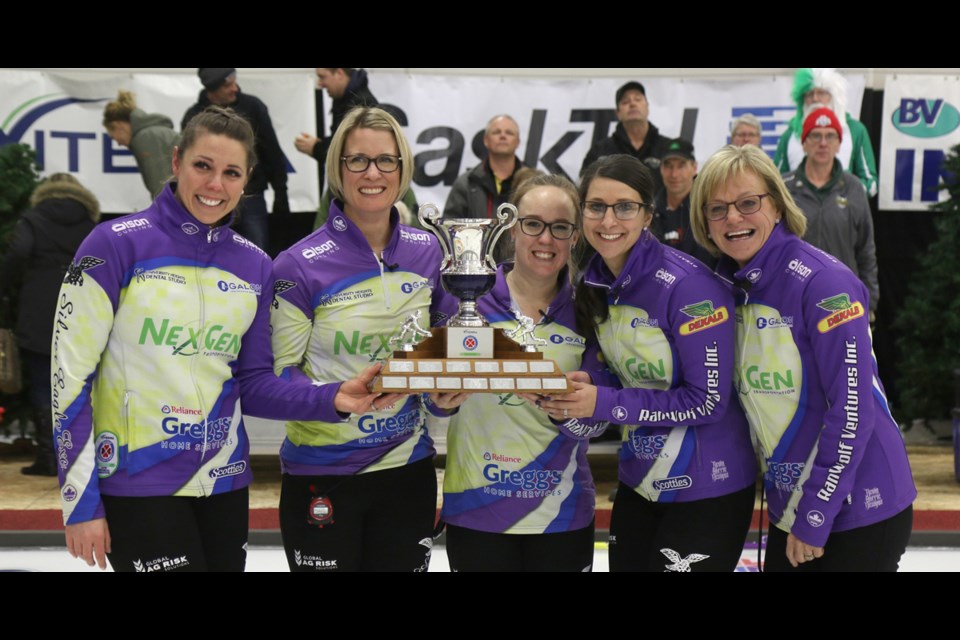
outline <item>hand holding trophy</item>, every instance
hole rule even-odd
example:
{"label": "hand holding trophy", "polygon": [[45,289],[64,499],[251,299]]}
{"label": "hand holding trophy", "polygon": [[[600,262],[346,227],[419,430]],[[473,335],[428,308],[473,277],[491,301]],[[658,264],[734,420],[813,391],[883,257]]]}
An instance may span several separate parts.
{"label": "hand holding trophy", "polygon": [[444,289],[459,300],[458,313],[444,326],[428,332],[419,325],[419,317],[412,315],[404,322],[395,338],[390,341],[398,347],[373,383],[372,390],[383,393],[438,392],[548,392],[552,395],[571,392],[566,378],[555,362],[543,358],[536,346],[544,341],[534,335],[533,319],[518,314],[518,327],[512,331],[494,330],[477,310],[477,300],[492,289],[496,280],[496,264],[492,256],[496,242],[504,232],[517,223],[517,208],[510,204],[500,205],[495,219],[460,218],[443,220],[436,204],[424,204],[419,211],[420,222],[437,237],[444,253],[440,279]]}

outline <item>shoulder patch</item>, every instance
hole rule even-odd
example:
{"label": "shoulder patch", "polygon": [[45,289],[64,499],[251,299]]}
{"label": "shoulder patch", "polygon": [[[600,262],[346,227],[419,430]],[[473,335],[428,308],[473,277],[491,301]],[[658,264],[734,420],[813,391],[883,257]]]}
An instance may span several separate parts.
{"label": "shoulder patch", "polygon": [[713,302],[709,300],[705,300],[682,308],[679,310],[695,320],[683,323],[680,328],[680,334],[686,336],[725,322],[729,317],[729,313],[726,307],[715,308]]}
{"label": "shoulder patch", "polygon": [[865,315],[864,307],[859,301],[851,301],[849,293],[843,293],[823,299],[815,305],[831,314],[818,322],[817,327],[820,333],[826,333],[840,325]]}

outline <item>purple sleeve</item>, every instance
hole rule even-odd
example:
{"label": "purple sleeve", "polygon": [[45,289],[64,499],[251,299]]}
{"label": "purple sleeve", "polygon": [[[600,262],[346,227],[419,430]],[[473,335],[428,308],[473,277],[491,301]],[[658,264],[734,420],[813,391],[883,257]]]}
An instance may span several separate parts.
{"label": "purple sleeve", "polygon": [[[636,424],[644,426],[674,427],[713,424],[722,421],[731,405],[730,398],[723,397],[722,392],[733,390],[735,327],[733,316],[733,298],[713,277],[689,276],[683,279],[670,296],[668,318],[671,335],[674,363],[674,386],[668,390],[598,387],[597,404],[594,417],[607,419],[616,424]],[[684,313],[681,309],[706,308],[705,303],[709,303],[711,321],[705,324],[703,319]]]}
{"label": "purple sleeve", "polygon": [[[619,386],[619,382],[615,375],[608,370],[602,359],[600,350],[596,340],[589,339],[582,357],[580,370],[589,374],[592,382],[595,386]],[[551,420],[564,435],[576,439],[587,439],[596,437],[605,432],[610,423],[606,418],[583,417],[581,418],[573,418],[563,421]]]}
{"label": "purple sleeve", "polygon": [[828,408],[823,418],[816,453],[797,508],[797,517],[791,532],[805,543],[822,547],[826,542],[835,519],[854,484],[858,469],[873,433],[876,404],[873,400],[873,358],[865,287],[851,274],[825,270],[811,279],[803,294],[804,325],[813,349],[813,362],[804,365],[815,367]]}
{"label": "purple sleeve", "polygon": [[344,419],[334,406],[334,400],[341,382],[318,385],[302,374],[278,376],[274,375],[269,323],[269,312],[272,298],[267,292],[274,292],[274,281],[269,272],[271,263],[265,261],[264,294],[259,297],[257,310],[253,322],[244,337],[239,357],[237,378],[240,382],[243,412],[248,415],[271,419],[320,421],[334,423]]}

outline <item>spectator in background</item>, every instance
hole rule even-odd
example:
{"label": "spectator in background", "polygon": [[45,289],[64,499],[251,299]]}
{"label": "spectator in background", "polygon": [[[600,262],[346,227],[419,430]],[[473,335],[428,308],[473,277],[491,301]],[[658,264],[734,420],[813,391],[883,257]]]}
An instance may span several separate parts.
{"label": "spectator in background", "polygon": [[287,160],[280,146],[266,105],[257,97],[242,93],[237,81],[236,68],[198,68],[198,75],[204,88],[199,94],[198,102],[188,109],[182,120],[181,129],[195,116],[211,104],[231,108],[250,122],[256,138],[255,151],[258,162],[247,184],[241,204],[236,213],[239,219],[236,227],[243,236],[267,252],[269,241],[269,229],[268,214],[264,193],[269,183],[274,192],[273,213],[280,215],[290,213],[287,192]]}
{"label": "spectator in background", "polygon": [[588,166],[601,157],[614,154],[628,154],[638,159],[648,167],[654,180],[655,194],[663,187],[659,169],[660,161],[669,139],[660,135],[659,129],[648,120],[649,106],[644,87],[640,82],[631,81],[626,83],[618,89],[615,96],[617,117],[619,121],[612,135],[593,144],[585,157],[580,172],[581,176]]}
{"label": "spectator in background", "polygon": [[[443,212],[444,218],[490,218],[495,216],[498,207],[507,201],[513,188],[515,175],[524,165],[516,154],[520,143],[519,126],[510,115],[496,115],[488,122],[483,140],[488,155],[480,164],[457,178],[448,196]],[[506,256],[503,244],[498,244],[494,257],[499,264]]]}
{"label": "spectator in background", "polygon": [[103,124],[111,138],[119,145],[129,148],[133,154],[145,185],[152,199],[158,195],[171,174],[173,148],[177,143],[179,136],[174,130],[172,120],[164,114],[148,114],[137,107],[134,94],[128,91],[120,90],[116,100],[108,103],[104,109]]}
{"label": "spectator in background", "polygon": [[754,115],[750,113],[745,113],[734,120],[731,126],[731,143],[736,146],[742,146],[745,144],[753,144],[757,146],[762,146],[762,126],[758,118]]}
{"label": "spectator in background", "polygon": [[[330,129],[331,135],[335,133],[348,111],[356,107],[375,107],[380,104],[368,87],[368,77],[365,69],[349,68],[316,68],[318,89],[325,89],[332,100],[332,116]],[[297,150],[323,163],[332,137],[327,136],[320,138],[302,132],[295,142]]]}
{"label": "spectator in background", "polygon": [[801,139],[804,123],[808,114],[818,106],[826,106],[841,119],[843,141],[837,155],[844,169],[858,177],[863,184],[869,197],[877,194],[877,170],[872,145],[865,126],[859,121],[853,118],[847,110],[847,80],[832,68],[803,68],[796,71],[792,96],[797,105],[797,111],[779,140],[774,159],[781,173],[786,173],[798,167],[805,154]]}
{"label": "spectator in background", "polygon": [[844,134],[841,124],[835,113],[825,107],[810,112],[804,123],[801,137],[805,156],[795,171],[784,174],[783,179],[791,195],[807,218],[805,241],[837,258],[859,277],[869,291],[869,306],[871,317],[875,314],[879,298],[878,274],[872,217],[864,186],[852,173],[845,171],[837,157]]}
{"label": "spectator in background", "polygon": [[35,190],[30,201],[31,208],[23,213],[14,230],[9,249],[0,263],[0,281],[4,289],[20,286],[16,333],[29,389],[29,397],[36,431],[37,449],[35,463],[20,470],[27,475],[57,476],[57,465],[53,445],[50,356],[58,292],[77,249],[99,219],[100,207],[96,197],[68,173],[55,173],[46,178]]}
{"label": "spectator in background", "polygon": [[660,241],[698,259],[711,269],[716,265],[716,258],[697,243],[692,234],[690,224],[690,197],[698,167],[695,157],[693,145],[688,141],[678,138],[670,141],[660,160],[660,171],[663,181],[663,187],[655,198],[655,207],[651,230]]}

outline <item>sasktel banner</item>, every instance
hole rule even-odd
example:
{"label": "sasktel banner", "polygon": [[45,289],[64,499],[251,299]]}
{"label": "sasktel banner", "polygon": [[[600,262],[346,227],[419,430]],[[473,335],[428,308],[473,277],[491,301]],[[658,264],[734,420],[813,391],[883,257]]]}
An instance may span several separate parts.
{"label": "sasktel banner", "polygon": [[[125,89],[135,92],[139,108],[149,113],[161,113],[171,118],[177,131],[184,113],[195,102],[202,87],[196,74],[119,74],[113,77],[90,79],[79,73],[59,75],[45,72],[0,70],[0,145],[17,142],[27,144],[35,150],[44,176],[58,171],[72,173],[97,196],[105,213],[128,213],[144,209],[150,201],[131,153],[111,140],[102,125],[102,113],[107,102],[116,99],[118,90]],[[258,97],[267,104],[282,148],[288,160],[288,193],[292,210],[315,210],[319,201],[315,160],[296,151],[293,142],[298,133],[314,129],[315,80],[312,74],[241,74],[237,78],[242,90]],[[268,204],[272,198],[272,191],[267,190]]]}
{"label": "sasktel banner", "polygon": [[[419,203],[431,201],[442,206],[456,177],[479,163],[485,124],[493,115],[508,113],[519,122],[521,143],[517,153],[524,162],[549,172],[562,172],[575,179],[592,141],[611,134],[616,124],[614,95],[627,78],[565,80],[516,77],[421,75],[371,71],[369,87],[381,102],[392,104],[405,114],[405,131],[412,148],[415,171],[413,186]],[[103,106],[122,88],[133,91],[145,112],[168,114],[177,128],[186,109],[195,102],[201,87],[195,73],[181,74],[139,73],[92,79],[80,72],[61,75],[42,72],[0,70],[0,144],[20,141],[36,149],[45,174],[69,170],[98,196],[105,212],[124,213],[140,210],[148,204],[148,196],[129,151],[113,143],[101,126]],[[763,148],[771,155],[795,108],[789,98],[792,74],[759,79],[699,80],[637,77],[645,86],[650,104],[650,120],[666,136],[692,139],[701,165],[716,149],[729,142],[729,124],[746,111],[755,114],[763,124]],[[280,143],[289,163],[289,193],[293,210],[314,210],[319,202],[315,160],[296,151],[293,140],[302,131],[314,131],[314,73],[249,72],[241,69],[237,78],[243,90],[260,98],[268,105]],[[850,75],[849,105],[853,116],[858,117],[865,77]]]}
{"label": "sasktel banner", "polygon": [[[507,113],[519,121],[521,144],[516,154],[527,164],[554,173],[561,171],[576,179],[583,159],[594,140],[611,134],[617,124],[614,101],[617,88],[631,78],[564,80],[514,77],[419,75],[379,72],[370,72],[369,87],[378,100],[401,108],[409,120],[406,132],[415,156],[414,188],[419,203],[431,201],[443,206],[447,193],[456,177],[479,163],[485,125],[492,116]],[[713,152],[729,142],[729,125],[736,117],[750,111],[763,122],[763,147],[771,156],[796,107],[790,98],[793,74],[759,79],[700,80],[633,77],[644,85],[650,105],[650,121],[659,128],[662,135],[687,138],[694,143],[698,163],[703,164]],[[866,78],[850,75],[848,99],[852,116],[858,117]]]}
{"label": "sasktel banner", "polygon": [[960,143],[960,78],[954,77],[945,79],[941,76],[897,75],[887,79],[884,90],[883,122],[882,133],[883,146],[880,160],[879,207],[885,210],[923,210],[949,196],[938,188],[944,175],[943,162],[951,147]]}

